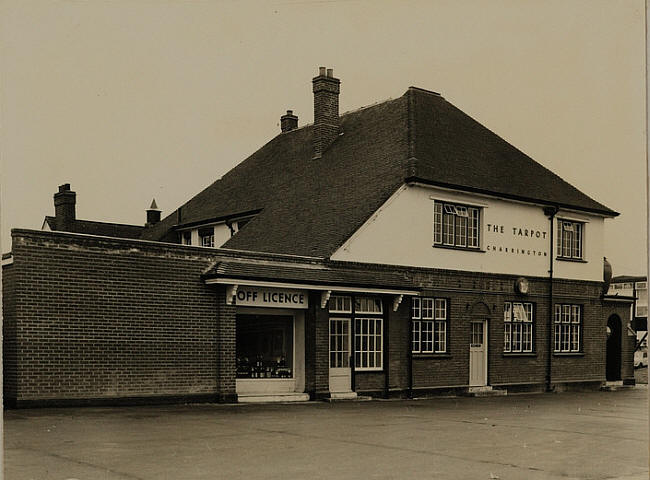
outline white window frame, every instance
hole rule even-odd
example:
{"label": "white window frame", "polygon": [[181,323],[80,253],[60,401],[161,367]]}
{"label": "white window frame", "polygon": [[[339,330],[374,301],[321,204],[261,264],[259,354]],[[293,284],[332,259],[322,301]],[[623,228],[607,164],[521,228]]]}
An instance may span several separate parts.
{"label": "white window frame", "polygon": [[434,246],[439,245],[472,250],[476,250],[480,249],[480,234],[481,208],[479,207],[440,200],[434,200],[433,223],[433,242]]}
{"label": "white window frame", "polygon": [[582,320],[583,316],[583,309],[582,305],[572,304],[555,304],[554,311],[554,353],[581,353],[582,334],[583,324]]}
{"label": "white window frame", "polygon": [[448,303],[447,299],[430,297],[413,297],[411,308],[411,351],[415,354],[440,354],[447,353],[448,313]]}
{"label": "white window frame", "polygon": [[379,316],[355,316],[354,338],[355,371],[379,371],[383,370],[383,317]]}
{"label": "white window frame", "polygon": [[584,260],[584,248],[585,226],[585,222],[559,218],[557,220],[557,235],[556,246],[558,259]]}
{"label": "white window frame", "polygon": [[504,353],[533,353],[535,350],[534,305],[529,302],[520,302],[508,301],[504,303]]}
{"label": "white window frame", "polygon": [[352,305],[350,296],[338,295],[331,295],[329,299],[329,313],[346,313],[348,314],[352,312]]}

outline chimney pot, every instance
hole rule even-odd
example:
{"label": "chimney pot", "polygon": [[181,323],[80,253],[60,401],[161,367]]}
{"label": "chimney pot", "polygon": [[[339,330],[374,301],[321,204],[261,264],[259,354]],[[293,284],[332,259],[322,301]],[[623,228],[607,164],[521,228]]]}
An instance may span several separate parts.
{"label": "chimney pot", "polygon": [[70,184],[66,183],[58,187],[58,192],[54,194],[55,220],[55,229],[62,231],[73,231],[74,224],[76,220],[76,192],[70,190]]}
{"label": "chimney pot", "polygon": [[312,79],[314,98],[314,159],[321,158],[323,153],[338,137],[340,133],[339,122],[339,102],[340,80],[333,77],[333,69],[327,69],[321,66],[319,70],[320,75]]}
{"label": "chimney pot", "polygon": [[286,115],[281,116],[280,122],[281,126],[281,132],[287,132],[298,128],[298,117],[294,115],[292,110],[287,110]]}

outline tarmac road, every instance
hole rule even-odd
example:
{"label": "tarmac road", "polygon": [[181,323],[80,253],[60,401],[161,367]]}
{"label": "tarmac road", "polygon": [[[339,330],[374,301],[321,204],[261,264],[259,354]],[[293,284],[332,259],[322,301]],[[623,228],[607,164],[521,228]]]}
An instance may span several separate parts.
{"label": "tarmac road", "polygon": [[275,479],[530,479],[597,479],[644,480],[648,478],[648,417],[647,384],[626,391],[524,395],[503,397],[384,401],[327,404],[319,402],[288,405],[196,405],[139,407],[13,410],[5,412],[5,459],[7,480],[56,480]]}

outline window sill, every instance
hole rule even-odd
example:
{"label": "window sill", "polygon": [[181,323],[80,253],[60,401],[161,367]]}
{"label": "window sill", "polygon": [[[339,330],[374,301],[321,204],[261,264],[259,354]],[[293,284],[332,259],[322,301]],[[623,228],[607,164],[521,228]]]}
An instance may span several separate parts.
{"label": "window sill", "polygon": [[450,358],[453,356],[449,353],[415,353],[413,352],[411,357],[420,359],[425,358]]}
{"label": "window sill", "polygon": [[537,357],[537,353],[535,352],[503,352],[502,355],[504,357]]}
{"label": "window sill", "polygon": [[485,253],[485,250],[479,248],[471,247],[466,247],[449,245],[439,244],[434,244],[432,246],[435,248],[437,248],[455,250],[461,251],[476,252]]}
{"label": "window sill", "polygon": [[355,369],[355,374],[372,373],[381,373],[385,370],[382,368],[378,369]]}
{"label": "window sill", "polygon": [[556,257],[557,262],[558,261],[562,261],[580,263],[588,263],[588,261],[581,259],[574,258],[560,257]]}
{"label": "window sill", "polygon": [[585,356],[584,352],[555,352],[554,351],[553,356],[558,357],[574,357]]}

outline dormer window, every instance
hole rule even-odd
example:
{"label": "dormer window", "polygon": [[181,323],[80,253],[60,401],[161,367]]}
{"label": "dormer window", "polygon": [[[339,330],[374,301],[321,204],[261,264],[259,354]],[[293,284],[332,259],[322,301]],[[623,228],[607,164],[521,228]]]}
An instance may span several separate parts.
{"label": "dormer window", "polygon": [[215,247],[214,240],[214,227],[199,228],[199,240],[200,246],[207,247]]}
{"label": "dormer window", "polygon": [[457,247],[471,249],[479,249],[480,208],[440,201],[435,201],[434,206],[434,246],[442,246]]}

